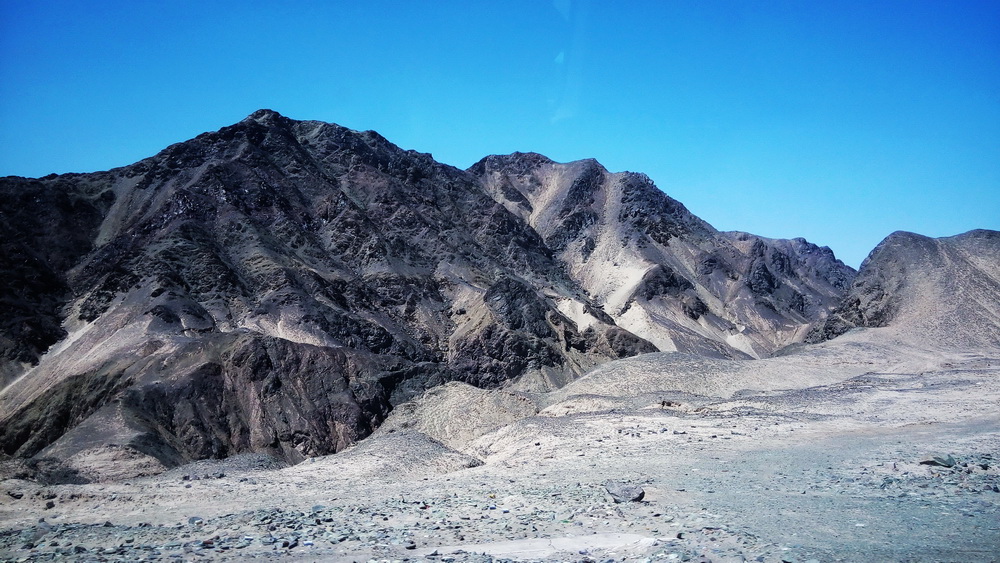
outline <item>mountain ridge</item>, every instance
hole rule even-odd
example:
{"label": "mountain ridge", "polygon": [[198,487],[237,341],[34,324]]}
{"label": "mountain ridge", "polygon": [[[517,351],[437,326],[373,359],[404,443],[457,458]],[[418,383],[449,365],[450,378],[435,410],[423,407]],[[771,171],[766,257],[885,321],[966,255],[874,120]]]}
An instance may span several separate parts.
{"label": "mountain ridge", "polygon": [[[804,242],[782,242],[744,233],[723,234],[689,212],[683,205],[657,189],[646,175],[628,172],[611,174],[593,159],[561,164],[535,154],[517,153],[506,156],[488,156],[468,169],[482,176],[488,191],[511,211],[530,224],[558,254],[578,283],[610,308],[609,312],[617,323],[655,343],[659,349],[763,357],[803,337],[799,328],[832,307],[856,272],[835,259],[832,251]],[[649,302],[657,295],[649,291],[653,286],[683,301],[680,309]],[[761,304],[772,309],[776,318],[761,320],[751,310]],[[699,337],[726,346],[698,345],[692,340]],[[806,279],[798,275],[803,268],[808,271]],[[740,300],[750,302],[748,307],[740,308]],[[666,322],[670,324],[666,331],[658,328]]]}
{"label": "mountain ridge", "polygon": [[[132,165],[97,173],[0,179],[3,239],[0,299],[13,312],[0,319],[1,447],[6,456],[71,458],[109,443],[127,446],[147,462],[170,466],[182,461],[252,451],[271,453],[290,461],[340,450],[371,432],[396,405],[451,380],[527,393],[559,387],[606,361],[664,349],[731,357],[763,356],[796,341],[825,317],[853,271],[813,244],[718,232],[657,189],[643,174],[609,172],[594,160],[560,164],[530,152],[485,158],[465,171],[437,162],[428,154],[402,150],[375,132],[358,132],[329,123],[293,120],[263,109],[237,123],[174,145]],[[101,428],[99,440],[81,440],[82,433]]]}

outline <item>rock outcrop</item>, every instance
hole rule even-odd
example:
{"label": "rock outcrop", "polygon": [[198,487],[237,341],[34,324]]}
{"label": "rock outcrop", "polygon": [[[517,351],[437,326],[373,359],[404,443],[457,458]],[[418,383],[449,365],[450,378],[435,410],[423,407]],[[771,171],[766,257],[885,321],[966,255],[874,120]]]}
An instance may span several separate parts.
{"label": "rock outcrop", "polygon": [[809,334],[807,342],[818,342],[836,337],[854,328],[883,328],[903,339],[918,342],[928,347],[945,347],[951,349],[982,348],[1000,348],[1000,231],[974,230],[963,234],[941,238],[932,238],[908,232],[895,232],[882,241],[867,257],[843,301],[824,322]]}

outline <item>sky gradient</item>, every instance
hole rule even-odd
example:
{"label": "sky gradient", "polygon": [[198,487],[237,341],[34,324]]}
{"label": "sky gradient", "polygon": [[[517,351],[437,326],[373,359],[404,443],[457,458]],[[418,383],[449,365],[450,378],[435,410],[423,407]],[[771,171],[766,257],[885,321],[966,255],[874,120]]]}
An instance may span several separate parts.
{"label": "sky gradient", "polygon": [[438,160],[464,169],[487,154],[534,150],[560,162],[594,157],[612,171],[644,171],[666,192],[717,228],[783,238],[800,236],[829,247],[854,268],[881,239],[897,229],[944,237],[976,228],[1000,229],[1000,2],[762,2],[661,1],[620,3],[561,0],[517,2],[27,2],[0,0],[0,175],[39,176],[54,172],[87,172],[125,165],[152,155],[168,145],[236,122],[258,108],[271,108],[291,118],[330,121],[358,130],[373,129],[404,148],[432,153]]}

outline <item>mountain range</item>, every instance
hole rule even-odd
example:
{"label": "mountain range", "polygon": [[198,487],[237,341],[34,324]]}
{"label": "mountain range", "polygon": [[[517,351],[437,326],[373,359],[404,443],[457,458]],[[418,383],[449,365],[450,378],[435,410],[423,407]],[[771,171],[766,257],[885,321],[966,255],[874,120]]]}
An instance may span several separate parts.
{"label": "mountain range", "polygon": [[831,250],[800,239],[782,240],[715,229],[658,189],[643,173],[611,173],[593,159],[560,164],[534,152],[488,156],[464,171],[437,162],[428,154],[400,149],[373,131],[358,132],[329,123],[293,120],[263,109],[240,122],[169,147],[151,158],[106,172],[0,179],[0,445],[4,457],[68,466],[81,457],[126,460],[141,475],[190,461],[249,452],[269,453],[292,463],[343,449],[374,432],[394,409],[451,380],[527,397],[565,387],[596,368],[654,351],[721,360],[757,359],[784,355],[862,327],[914,326],[947,342],[995,347],[1000,340],[1000,233],[980,230],[942,240],[895,232],[874,250],[858,272],[838,261]]}

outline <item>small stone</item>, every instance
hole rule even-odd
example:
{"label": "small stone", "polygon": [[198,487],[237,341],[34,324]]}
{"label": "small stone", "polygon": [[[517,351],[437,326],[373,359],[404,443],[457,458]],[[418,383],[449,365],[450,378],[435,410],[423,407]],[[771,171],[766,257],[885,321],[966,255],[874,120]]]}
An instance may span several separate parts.
{"label": "small stone", "polygon": [[200,526],[204,524],[204,522],[202,518],[195,516],[191,516],[188,520],[189,525],[194,526]]}
{"label": "small stone", "polygon": [[920,461],[919,464],[924,465],[937,466],[949,468],[954,467],[957,463],[953,456],[949,454],[948,456],[932,455]]}
{"label": "small stone", "polygon": [[11,497],[15,499],[20,499],[24,496],[22,492],[16,491],[7,491],[7,494]]}
{"label": "small stone", "polygon": [[51,509],[55,507],[55,502],[50,500],[45,502],[45,509]]}
{"label": "small stone", "polygon": [[641,501],[644,497],[644,491],[641,487],[613,481],[607,481],[604,485],[605,489],[612,497],[615,503],[632,502],[636,502]]}

